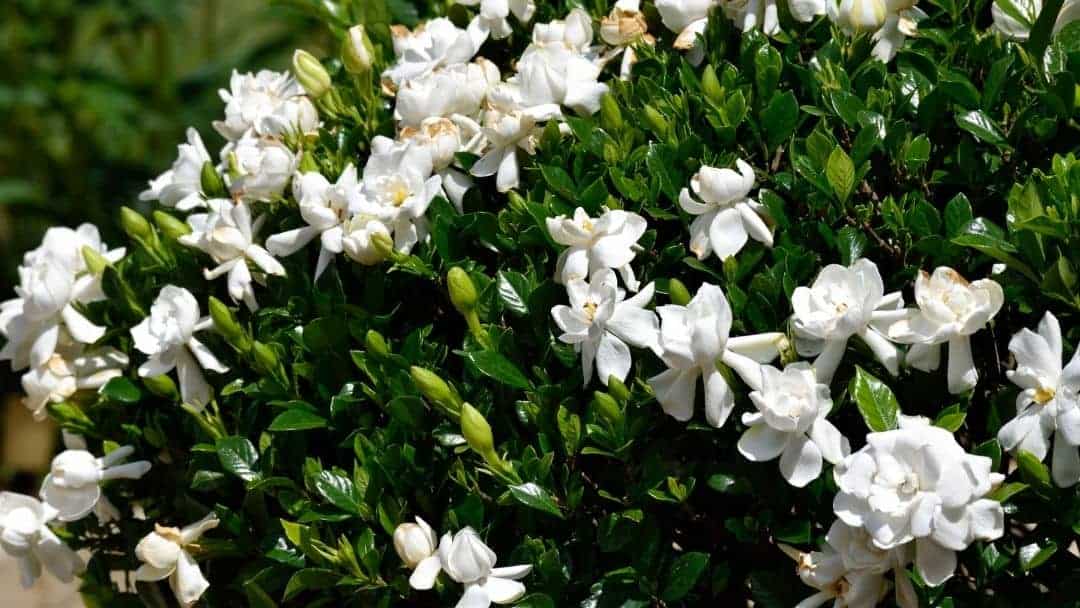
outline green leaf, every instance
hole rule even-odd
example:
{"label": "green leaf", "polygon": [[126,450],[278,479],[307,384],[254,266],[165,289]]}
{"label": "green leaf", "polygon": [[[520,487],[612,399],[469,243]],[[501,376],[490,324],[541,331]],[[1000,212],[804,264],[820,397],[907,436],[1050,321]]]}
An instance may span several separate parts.
{"label": "green leaf", "polygon": [[1021,564],[1021,569],[1026,572],[1030,571],[1045,563],[1048,560],[1057,552],[1057,543],[1048,540],[1041,546],[1036,543],[1032,543],[1021,547],[1018,552]]}
{"label": "green leaf", "polygon": [[274,432],[300,431],[323,428],[327,427],[327,421],[322,417],[304,408],[290,408],[277,416],[271,423],[267,430]]}
{"label": "green leaf", "polygon": [[856,372],[849,385],[849,391],[869,429],[875,432],[882,432],[897,428],[900,410],[896,399],[891,389],[877,378],[867,372],[862,368],[856,365]]}
{"label": "green leaf", "polygon": [[464,354],[465,358],[482,374],[509,386],[524,390],[531,388],[531,383],[519,368],[500,353],[490,350],[470,351]]}
{"label": "green leaf", "polygon": [[332,505],[352,515],[363,516],[369,511],[363,503],[363,498],[356,486],[351,479],[339,473],[328,470],[322,470],[313,480],[316,491]]}
{"label": "green leaf", "polygon": [[912,140],[908,146],[905,158],[905,163],[909,170],[915,170],[922,166],[929,160],[931,151],[931,146],[930,142],[925,135],[919,135]]}
{"label": "green leaf", "polygon": [[552,496],[547,490],[536,484],[531,482],[518,485],[510,485],[508,489],[511,496],[520,503],[533,509],[551,514],[563,520],[564,516]]}
{"label": "green leaf", "polygon": [[848,266],[861,257],[867,244],[867,239],[862,230],[856,228],[851,226],[846,226],[839,231],[837,235],[836,245],[840,255],[841,265]]}
{"label": "green leaf", "polygon": [[940,412],[935,419],[934,426],[940,427],[952,432],[957,431],[963,424],[966,418],[966,411],[962,410],[959,404],[954,404]]}
{"label": "green leaf", "polygon": [[261,478],[261,473],[255,468],[260,456],[252,444],[246,437],[228,436],[217,440],[215,446],[220,463],[225,470],[246,482],[253,481]]}
{"label": "green leaf", "polygon": [[305,590],[319,590],[333,587],[341,579],[341,575],[329,569],[307,568],[297,572],[289,579],[282,599],[286,602]]}
{"label": "green leaf", "polygon": [[672,565],[667,575],[660,597],[664,602],[675,602],[684,598],[694,587],[708,566],[710,558],[708,554],[699,552],[690,552],[679,557]]}
{"label": "green leaf", "polygon": [[125,377],[120,376],[110,379],[101,389],[101,394],[113,401],[121,403],[131,404],[138,403],[142,397],[142,392],[132,381]]}
{"label": "green leaf", "polygon": [[763,111],[761,115],[761,122],[766,133],[769,146],[774,147],[787,140],[793,133],[798,123],[799,106],[795,96],[790,90],[774,96]]}
{"label": "green leaf", "polygon": [[1004,503],[1010,498],[1024,491],[1029,487],[1027,484],[1019,482],[1012,482],[1000,485],[987,495],[989,499]]}
{"label": "green leaf", "polygon": [[1017,462],[1021,473],[1021,477],[1030,485],[1034,485],[1046,488],[1051,488],[1050,474],[1049,470],[1045,464],[1032,453],[1024,450],[1019,450],[1016,455]]}
{"label": "green leaf", "polygon": [[519,315],[528,315],[529,311],[527,304],[527,300],[530,292],[528,279],[520,273],[504,270],[497,273],[497,288],[499,296],[507,310]]}
{"label": "green leaf", "polygon": [[833,192],[841,202],[846,202],[851,194],[854,187],[855,173],[854,165],[851,158],[837,145],[830,154],[826,166],[826,176]]}
{"label": "green leaf", "polygon": [[254,579],[245,582],[242,587],[244,591],[248,604],[249,608],[277,608],[277,604],[258,584]]}
{"label": "green leaf", "polygon": [[1020,272],[1032,280],[1038,282],[1039,280],[1030,267],[1015,256],[1017,249],[1012,243],[1008,241],[1004,231],[991,221],[985,218],[977,218],[967,223],[962,230],[960,234],[952,239],[952,243],[975,249],[997,260],[1005,263],[1008,267]]}
{"label": "green leaf", "polygon": [[1049,43],[1060,12],[1064,4],[1064,0],[1047,0],[1043,5],[1037,19],[1032,27],[1027,43],[1028,50],[1035,57],[1042,57],[1044,51]]}
{"label": "green leaf", "polygon": [[956,115],[956,122],[958,126],[968,132],[981,141],[998,146],[1002,146],[1006,144],[1006,140],[994,122],[985,113],[980,110],[974,110]]}
{"label": "green leaf", "polygon": [[540,167],[542,176],[552,191],[568,201],[575,201],[577,188],[568,173],[563,168],[556,166],[544,165]]}
{"label": "green leaf", "polygon": [[946,205],[944,213],[944,219],[946,235],[951,238],[958,236],[973,218],[973,214],[971,204],[967,197],[963,193],[959,193],[950,200]]}

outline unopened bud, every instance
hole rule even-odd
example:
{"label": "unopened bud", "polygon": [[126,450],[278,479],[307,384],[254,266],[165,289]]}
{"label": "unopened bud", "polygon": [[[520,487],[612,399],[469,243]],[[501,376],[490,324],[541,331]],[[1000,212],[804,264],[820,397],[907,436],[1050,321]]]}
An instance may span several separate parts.
{"label": "unopened bud", "polygon": [[292,64],[294,75],[299,83],[311,98],[318,99],[327,93],[332,85],[331,78],[319,60],[304,50],[299,49],[294,52]]}
{"label": "unopened bud", "polygon": [[396,552],[406,566],[414,569],[420,562],[434,554],[438,547],[438,541],[432,528],[422,519],[417,516],[416,523],[403,523],[398,525],[393,534],[393,543]]}
{"label": "unopened bud", "polygon": [[459,411],[461,407],[461,399],[453,389],[440,377],[430,370],[413,365],[410,369],[410,374],[415,386],[429,400],[445,407],[455,412]]}
{"label": "unopened bud", "polygon": [[378,356],[387,356],[390,354],[390,350],[383,336],[378,332],[374,330],[369,330],[365,336],[365,346],[367,351]]}
{"label": "unopened bud", "polygon": [[314,155],[305,151],[300,153],[300,160],[298,170],[301,173],[319,172],[319,168],[314,156]]}
{"label": "unopened bud", "polygon": [[349,73],[358,75],[371,72],[373,63],[373,48],[370,40],[367,35],[363,25],[355,25],[348,30],[344,39],[341,52],[341,59],[345,68]]}
{"label": "unopened bud", "polygon": [[613,424],[619,424],[623,419],[623,414],[621,409],[615,399],[607,393],[599,391],[594,392],[593,406],[596,413],[604,419]]}
{"label": "unopened bud", "polygon": [[701,83],[703,91],[708,99],[717,104],[721,103],[723,96],[723,90],[712,64],[706,66],[703,72]]}
{"label": "unopened bud", "polygon": [[487,459],[494,455],[494,441],[490,425],[481,413],[468,403],[463,403],[460,420],[462,433],[471,449]]}
{"label": "unopened bud", "polygon": [[691,299],[691,295],[685,285],[677,279],[671,278],[669,282],[668,290],[670,299],[673,304],[680,306],[687,306]]}
{"label": "unopened bud", "polygon": [[622,381],[614,375],[610,375],[608,381],[608,392],[616,399],[621,402],[625,402],[629,400],[630,396],[630,391]]}
{"label": "unopened bud", "polygon": [[478,297],[474,284],[466,271],[459,267],[452,267],[447,275],[447,281],[450,298],[454,306],[461,314],[466,315],[474,311],[477,303]]}
{"label": "unopened bud", "polygon": [[516,213],[523,213],[527,212],[527,205],[525,199],[515,191],[508,192],[508,205],[510,209]]}
{"label": "unopened bud", "polygon": [[120,208],[120,215],[121,227],[128,236],[135,240],[148,243],[153,239],[154,234],[151,226],[147,220],[140,214],[131,208],[125,206]]}
{"label": "unopened bud", "polygon": [[646,121],[655,135],[664,139],[668,138],[671,132],[671,126],[669,121],[656,109],[650,105],[645,105],[644,112]]}
{"label": "unopened bud", "polygon": [[100,276],[109,265],[109,261],[98,251],[88,246],[83,246],[81,252],[88,271],[91,275]]}
{"label": "unopened bud", "polygon": [[255,361],[257,367],[261,370],[268,373],[276,372],[279,365],[279,361],[276,353],[272,347],[264,343],[257,341],[253,343],[252,351]]}
{"label": "unopened bud", "polygon": [[620,132],[624,125],[621,110],[615,98],[611,93],[602,96],[600,109],[601,117],[601,124],[604,129],[612,134]]}
{"label": "unopened bud", "polygon": [[204,195],[209,198],[220,198],[225,197],[227,193],[225,184],[214,165],[211,161],[206,161],[202,166],[200,176],[200,181],[201,189]]}
{"label": "unopened bud", "polygon": [[153,394],[159,397],[173,401],[179,400],[179,393],[176,384],[168,374],[161,375],[142,378],[143,385]]}
{"label": "unopened bud", "polygon": [[394,257],[395,253],[393,241],[388,234],[381,232],[376,232],[371,237],[371,243],[376,252],[384,259],[390,259]]}
{"label": "unopened bud", "polygon": [[176,240],[183,236],[191,233],[191,228],[186,223],[171,215],[161,210],[155,210],[152,214],[153,219],[158,228],[165,236],[171,240]]}
{"label": "unopened bud", "polygon": [[237,319],[233,313],[225,303],[215,297],[210,296],[208,302],[209,313],[215,328],[221,335],[231,342],[238,338],[243,336],[244,332]]}

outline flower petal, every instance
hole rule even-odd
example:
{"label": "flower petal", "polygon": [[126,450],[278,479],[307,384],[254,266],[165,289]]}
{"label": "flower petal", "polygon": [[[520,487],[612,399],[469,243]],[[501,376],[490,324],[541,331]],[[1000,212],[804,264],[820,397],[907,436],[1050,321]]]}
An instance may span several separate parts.
{"label": "flower petal", "polygon": [[791,438],[791,434],[776,430],[766,424],[758,424],[747,429],[740,438],[737,444],[737,449],[744,457],[753,462],[763,462],[775,459],[783,453]]}
{"label": "flower petal", "polygon": [[956,552],[943,547],[928,537],[916,540],[916,566],[923,579],[931,586],[939,586],[953,576],[957,562]]}
{"label": "flower petal", "polygon": [[438,555],[431,555],[420,562],[416,567],[409,579],[409,584],[413,589],[422,590],[430,590],[433,586],[439,574],[442,570],[441,561]]}
{"label": "flower petal", "polygon": [[804,436],[797,436],[785,447],[780,460],[780,469],[784,478],[794,487],[804,487],[820,475],[822,468],[822,453],[815,443]]}

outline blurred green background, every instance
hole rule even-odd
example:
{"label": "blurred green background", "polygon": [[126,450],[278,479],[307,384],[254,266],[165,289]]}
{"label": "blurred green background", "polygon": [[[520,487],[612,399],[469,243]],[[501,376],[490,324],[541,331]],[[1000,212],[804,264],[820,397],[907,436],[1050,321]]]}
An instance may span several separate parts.
{"label": "blurred green background", "polygon": [[[97,223],[109,243],[118,243],[117,211],[121,205],[139,206],[137,198],[148,180],[170,167],[187,126],[197,127],[213,156],[223,143],[209,124],[224,114],[217,90],[227,85],[232,68],[245,71],[263,68],[287,69],[293,48],[317,46],[322,27],[280,3],[263,0],[1,0],[0,5],[0,45],[4,63],[0,76],[0,273],[0,302],[11,297],[23,251],[36,246],[47,226]],[[18,402],[19,376],[0,362],[0,429],[8,440],[0,439],[0,448],[10,455],[25,410]],[[17,469],[25,470],[28,463],[0,457],[0,487]],[[15,453],[28,448],[20,439]]]}

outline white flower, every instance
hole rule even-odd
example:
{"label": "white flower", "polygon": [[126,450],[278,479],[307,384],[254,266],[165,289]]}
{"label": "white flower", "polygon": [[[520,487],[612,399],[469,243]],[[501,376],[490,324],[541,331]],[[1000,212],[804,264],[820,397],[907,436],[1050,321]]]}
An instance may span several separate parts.
{"label": "white flower", "polygon": [[1022,448],[1042,460],[1048,454],[1051,437],[1054,444],[1052,464],[1053,480],[1061,487],[1069,487],[1080,481],[1080,408],[1080,349],[1075,353],[1068,365],[1062,368],[1062,333],[1057,318],[1048,311],[1040,322],[1037,334],[1026,328],[1014,335],[1009,344],[1009,349],[1016,359],[1016,369],[1007,372],[1008,378],[1022,389],[1016,400],[1017,415],[999,430],[998,439],[1004,449],[1014,453]]}
{"label": "white flower", "polygon": [[494,88],[489,95],[489,109],[485,114],[482,132],[490,147],[471,169],[470,174],[481,178],[495,175],[498,192],[506,192],[519,186],[519,168],[516,151],[520,149],[530,155],[534,155],[542,128],[538,125],[548,120],[561,117],[561,110],[557,104],[547,104],[525,108],[521,103],[521,92],[515,85],[505,84]]}
{"label": "white flower", "polygon": [[254,236],[261,225],[261,220],[252,220],[250,206],[242,201],[236,203],[223,199],[213,199],[207,202],[209,213],[193,214],[186,219],[193,232],[180,238],[179,242],[207,253],[218,266],[213,269],[204,269],[204,275],[207,280],[213,280],[227,274],[228,290],[231,298],[237,302],[243,301],[252,312],[259,307],[254,297],[253,280],[262,280],[262,275],[253,276],[248,265],[249,260],[256,268],[269,275],[285,276],[285,268],[265,249],[254,242]]}
{"label": "white flower", "polygon": [[525,586],[517,581],[531,573],[532,565],[525,565],[495,568],[496,554],[483,542],[472,528],[467,527],[452,535],[447,533],[441,539],[438,551],[442,569],[454,580],[465,585],[465,592],[455,608],[487,608],[492,604],[512,604],[525,595]]}
{"label": "white flower", "polygon": [[820,475],[823,459],[834,465],[850,454],[850,446],[847,440],[826,417],[833,406],[827,385],[819,383],[814,371],[807,363],[799,362],[787,366],[782,372],[771,366],[761,366],[761,388],[752,392],[749,396],[759,412],[744,414],[742,420],[749,428],[743,434],[738,443],[739,452],[750,461],[763,462],[780,457],[780,470],[786,481],[796,487],[803,487]]}
{"label": "white flower", "polygon": [[126,249],[122,247],[110,249],[102,240],[96,226],[85,222],[74,229],[63,227],[51,227],[45,233],[40,246],[26,253],[23,262],[23,266],[33,266],[40,262],[47,261],[57,264],[74,274],[80,283],[75,289],[79,302],[90,302],[104,299],[104,294],[100,288],[100,278],[88,274],[83,249],[88,248],[97,253],[111,263],[115,263],[125,256]]}
{"label": "white flower", "polygon": [[640,9],[640,0],[618,0],[613,7],[611,13],[601,20],[600,37],[606,43],[616,48],[615,52],[610,58],[622,52],[622,59],[619,72],[621,79],[625,80],[630,77],[633,64],[638,60],[633,45],[639,43],[651,46],[655,45],[655,38],[647,32],[647,24],[644,13]]}
{"label": "white flower", "polygon": [[299,161],[289,148],[278,140],[261,137],[244,137],[238,141],[227,145],[221,154],[230,168],[230,190],[233,197],[251,202],[275,200],[281,196],[297,168]]}
{"label": "white flower", "polygon": [[558,305],[552,308],[552,316],[563,333],[558,340],[573,346],[582,356],[582,370],[586,385],[592,377],[594,364],[600,381],[606,385],[612,375],[624,382],[632,362],[628,344],[637,347],[648,347],[659,355],[660,349],[657,339],[658,323],[656,315],[645,307],[653,298],[654,286],[651,282],[631,298],[625,299],[625,290],[618,288],[615,273],[608,269],[601,269],[592,274],[590,281],[575,279],[566,284],[570,305]]}
{"label": "white flower", "polygon": [[[343,241],[344,250],[348,257],[361,264],[370,266],[380,263],[385,259],[383,253],[374,245],[373,238],[377,233],[391,238],[391,231],[381,217],[384,213],[376,208],[369,211],[363,210],[358,211],[348,222],[345,226]],[[372,205],[362,205],[362,207],[375,207]]]}
{"label": "white flower", "polygon": [[0,492],[0,545],[6,554],[17,560],[23,588],[30,588],[41,575],[43,567],[59,580],[66,583],[72,582],[76,574],[82,572],[84,564],[77,554],[63,543],[46,525],[56,517],[56,511],[32,497],[9,492]]}
{"label": "white flower", "polygon": [[[992,3],[993,28],[1008,38],[1019,41],[1024,41],[1028,39],[1031,29],[1042,10],[1043,4],[1041,0],[1013,0],[1007,6],[996,0]],[[1065,25],[1080,18],[1080,3],[1073,0],[1066,0],[1062,6],[1055,23],[1052,34],[1056,35]]]}
{"label": "white flower", "polygon": [[704,45],[699,43],[698,36],[704,34],[707,24],[710,10],[719,3],[719,0],[656,0],[656,8],[664,25],[671,31],[677,34],[673,47],[679,50],[690,51],[688,59],[692,65],[698,65],[704,59]]}
{"label": "white flower", "polygon": [[451,166],[456,160],[456,153],[460,151],[477,152],[481,150],[483,136],[480,127],[476,122],[461,115],[455,115],[452,119],[434,117],[424,120],[418,129],[406,128],[402,129],[399,135],[401,141],[426,151],[431,157],[433,168],[441,181],[441,191],[459,212],[463,212],[463,202],[465,194],[473,185],[472,177],[462,171]]}
{"label": "white flower", "polygon": [[120,376],[128,364],[128,356],[112,347],[102,347],[89,350],[83,345],[73,340],[66,330],[61,330],[56,350],[43,365],[31,369],[22,376],[21,385],[26,395],[22,402],[32,413],[35,420],[44,420],[46,416],[46,405],[63,402],[80,390],[95,390],[105,385],[110,379]]}
{"label": "white flower", "polygon": [[442,570],[442,564],[438,553],[438,540],[434,531],[421,517],[415,517],[416,523],[407,523],[399,524],[395,530],[393,536],[395,550],[406,566],[414,571],[409,580],[410,586],[418,590],[427,590],[432,588],[438,575]]}
{"label": "white flower", "polygon": [[518,62],[515,81],[520,87],[522,104],[527,107],[556,104],[568,107],[582,115],[590,115],[599,110],[601,97],[609,91],[607,85],[597,82],[602,66],[591,46],[593,35],[591,17],[580,8],[574,8],[564,21],[553,21],[547,24],[538,24],[534,27],[532,44],[526,48]]}
{"label": "white flower", "polygon": [[898,375],[901,353],[882,333],[887,322],[896,320],[903,305],[901,292],[885,294],[882,280],[876,264],[862,257],[848,267],[832,264],[825,267],[810,287],[800,286],[793,292],[791,300],[794,313],[792,318],[797,350],[804,356],[817,356],[814,365],[820,381],[829,384],[846,350],[847,344],[852,337],[859,337],[893,376]]}
{"label": "white flower", "polygon": [[372,141],[372,152],[363,170],[361,215],[377,217],[393,234],[395,250],[408,254],[416,244],[427,238],[426,212],[431,202],[440,191],[442,179],[433,173],[433,165],[430,152],[409,142],[396,142],[380,136]]}
{"label": "white flower", "polygon": [[[778,14],[777,0],[728,0],[722,4],[725,15],[735,23],[744,32],[760,28],[766,35],[774,36],[781,32]],[[798,21],[806,23],[812,21],[817,16],[826,14],[826,0],[788,0],[789,13]]]}
{"label": "white flower", "polygon": [[617,270],[630,291],[637,292],[639,284],[630,265],[636,254],[634,247],[647,228],[647,221],[641,216],[632,212],[605,209],[600,218],[592,219],[584,209],[579,207],[575,211],[572,219],[562,215],[545,220],[548,231],[555,242],[568,247],[558,257],[555,279],[557,283],[566,284],[576,279],[584,279],[598,270],[608,268]]}
{"label": "white flower", "polygon": [[669,369],[648,380],[665,412],[680,421],[687,421],[693,416],[698,379],[704,378],[706,418],[711,426],[720,427],[725,423],[734,406],[734,394],[717,367],[718,360],[736,371],[746,384],[754,390],[762,389],[760,363],[768,363],[779,355],[778,344],[784,337],[782,333],[769,333],[731,338],[732,312],[723,290],[705,282],[687,306],[667,305],[656,308],[661,318],[660,339],[663,359]]}
{"label": "white flower", "polygon": [[355,205],[359,195],[359,185],[355,167],[349,164],[333,185],[318,172],[310,172],[297,175],[293,181],[294,198],[298,201],[301,216],[309,225],[270,236],[266,241],[266,247],[271,255],[282,257],[290,256],[319,236],[320,250],[314,277],[318,279],[335,256],[343,251],[344,226],[350,218],[350,207]]}
{"label": "white flower", "polygon": [[454,0],[457,4],[468,6],[480,6],[479,16],[473,21],[480,27],[481,31],[490,32],[492,39],[501,39],[509,36],[512,30],[507,18],[512,13],[521,24],[529,23],[535,13],[536,7],[534,0]]}
{"label": "white flower", "polygon": [[890,62],[908,36],[917,36],[918,22],[928,17],[923,11],[915,6],[917,0],[826,0],[826,12],[831,20],[849,35],[872,32],[875,45],[870,53],[881,62]]}
{"label": "white flower", "polygon": [[481,58],[471,63],[452,66],[409,80],[398,88],[394,115],[402,127],[420,128],[425,121],[434,118],[477,117],[489,92],[500,80],[499,69],[491,62]]}
{"label": "white flower", "polygon": [[122,461],[136,451],[132,446],[121,446],[99,459],[84,449],[67,449],[52,460],[50,472],[44,479],[40,492],[43,501],[57,511],[57,520],[64,522],[78,521],[96,509],[103,496],[100,485],[104,482],[117,479],[139,479],[151,469],[151,463],[145,460],[128,463]]}
{"label": "white flower", "polygon": [[205,205],[202,196],[201,176],[202,168],[211,158],[198,132],[193,127],[186,130],[187,143],[178,145],[178,156],[169,170],[149,182],[149,188],[140,194],[139,200],[156,200],[166,207],[174,207],[181,211],[187,211]]}
{"label": "white flower", "polygon": [[848,457],[833,469],[839,491],[832,503],[837,516],[848,525],[865,528],[879,549],[893,549],[915,540],[915,566],[926,583],[936,587],[951,577],[956,565],[955,551],[962,551],[976,539],[993,540],[1003,535],[1003,512],[1000,503],[984,497],[1004,476],[991,472],[991,460],[986,457],[967,454],[947,430],[924,423],[919,424],[906,419],[899,429],[869,434],[864,448]]}
{"label": "white flower", "polygon": [[466,63],[473,59],[488,34],[477,23],[471,24],[467,30],[462,30],[445,18],[437,18],[428,21],[411,31],[402,26],[391,26],[396,63],[382,74],[384,88],[391,93],[407,82],[439,69]]}
{"label": "white flower", "polygon": [[986,326],[1001,308],[1005,297],[1001,285],[989,278],[970,283],[950,267],[938,267],[931,276],[922,270],[915,283],[915,298],[919,309],[907,309],[905,316],[888,327],[888,336],[895,341],[913,345],[908,351],[906,359],[911,366],[924,371],[933,371],[940,366],[941,344],[949,343],[948,390],[955,395],[973,389],[979,379],[972,356],[970,336]]}
{"label": "white flower", "polygon": [[688,189],[683,188],[680,194],[679,203],[683,210],[696,217],[690,227],[691,234],[690,249],[699,259],[704,259],[714,251],[721,260],[737,255],[750,237],[770,247],[773,242],[772,233],[762,218],[767,215],[764,206],[750,198],[749,194],[754,185],[754,173],[752,168],[742,160],[736,160],[738,171],[703,166],[691,179],[691,189],[703,202],[696,201]]}
{"label": "white flower", "polygon": [[180,529],[155,524],[155,531],[148,534],[135,547],[135,555],[143,564],[135,571],[135,579],[139,581],[154,582],[168,578],[170,585],[179,604],[185,607],[193,605],[209,588],[209,584],[188,549],[198,541],[204,533],[218,526],[219,521],[216,515],[212,513],[200,521]]}
{"label": "white flower", "polygon": [[240,139],[251,131],[258,136],[278,137],[291,133],[310,133],[316,131],[319,125],[317,111],[309,99],[305,96],[302,88],[291,75],[267,70],[260,71],[256,74],[240,74],[234,70],[230,80],[230,90],[219,90],[219,95],[226,104],[224,121],[214,121],[213,126],[226,140],[235,141]]}
{"label": "white flower", "polygon": [[139,377],[153,377],[168,373],[175,367],[178,372],[181,396],[184,402],[202,408],[210,401],[211,389],[203,376],[202,369],[223,373],[229,370],[193,335],[197,331],[208,329],[213,325],[210,317],[201,317],[198,303],[189,290],[167,284],[161,291],[152,306],[148,317],[131,329],[135,348],[150,358],[138,368]]}

